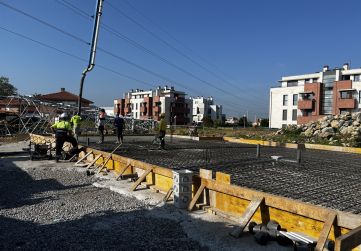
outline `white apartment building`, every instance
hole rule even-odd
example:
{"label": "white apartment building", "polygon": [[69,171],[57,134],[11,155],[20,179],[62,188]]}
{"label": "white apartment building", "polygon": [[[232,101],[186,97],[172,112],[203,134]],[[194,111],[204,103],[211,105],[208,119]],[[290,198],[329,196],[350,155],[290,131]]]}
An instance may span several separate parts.
{"label": "white apartment building", "polygon": [[349,64],[344,64],[342,68],[331,69],[327,66],[324,66],[322,71],[309,74],[282,77],[279,87],[270,88],[269,123],[270,128],[280,128],[290,124],[304,124],[318,119],[323,116],[332,114],[333,115],[340,114],[344,112],[351,112],[360,110],[361,106],[361,68],[355,69],[349,69]]}
{"label": "white apartment building", "polygon": [[193,122],[198,123],[202,122],[202,121],[204,117],[208,117],[212,119],[214,121],[218,120],[222,120],[222,106],[220,105],[215,105],[212,97],[205,98],[203,97],[191,97],[190,100],[192,100],[193,106],[193,113],[192,111],[193,117]]}

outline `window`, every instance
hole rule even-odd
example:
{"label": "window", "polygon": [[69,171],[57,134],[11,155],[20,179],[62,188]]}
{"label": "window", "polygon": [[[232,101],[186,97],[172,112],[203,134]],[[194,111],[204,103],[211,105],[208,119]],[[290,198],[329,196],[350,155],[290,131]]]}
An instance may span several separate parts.
{"label": "window", "polygon": [[352,93],[349,91],[341,91],[340,94],[340,98],[343,99],[351,99],[352,97]]}
{"label": "window", "polygon": [[318,78],[313,78],[313,81],[311,82],[316,83],[318,82]]}
{"label": "window", "polygon": [[135,108],[137,111],[138,107],[138,103],[136,103]]}
{"label": "window", "polygon": [[298,103],[298,94],[293,94],[293,104],[295,107]]}
{"label": "window", "polygon": [[311,83],[312,79],[305,79],[305,83]]}
{"label": "window", "polygon": [[298,85],[298,81],[296,80],[292,81],[287,81],[287,87],[299,86]]}
{"label": "window", "polygon": [[288,95],[283,95],[283,106],[287,106],[288,104]]}
{"label": "window", "polygon": [[135,118],[137,118],[137,112],[135,112]]}
{"label": "window", "polygon": [[297,120],[297,109],[293,109],[292,112],[292,120],[295,121]]}
{"label": "window", "polygon": [[350,80],[350,75],[342,75],[342,78],[340,79],[345,80]]}
{"label": "window", "polygon": [[354,81],[360,81],[360,75],[354,75]]}
{"label": "window", "polygon": [[287,120],[287,110],[283,110],[282,120]]}

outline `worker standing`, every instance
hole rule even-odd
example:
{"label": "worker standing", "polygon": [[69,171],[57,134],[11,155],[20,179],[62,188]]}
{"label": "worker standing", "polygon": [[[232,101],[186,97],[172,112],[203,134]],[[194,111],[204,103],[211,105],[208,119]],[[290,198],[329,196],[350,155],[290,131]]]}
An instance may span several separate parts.
{"label": "worker standing", "polygon": [[163,112],[160,116],[161,120],[160,119],[159,130],[159,138],[161,142],[161,144],[160,148],[164,150],[165,148],[165,142],[166,128],[165,115]]}
{"label": "worker standing", "polygon": [[61,153],[63,146],[65,142],[70,142],[74,148],[72,150],[74,153],[77,148],[78,144],[75,138],[71,135],[72,131],[72,128],[70,122],[68,121],[68,117],[66,113],[62,113],[59,118],[59,122],[57,122],[53,125],[51,127],[54,133],[55,133],[56,143],[56,161],[58,161],[61,157]]}
{"label": "worker standing", "polygon": [[73,128],[73,134],[78,141],[78,137],[80,133],[80,124],[81,118],[77,112],[71,119],[70,122],[72,124]]}
{"label": "worker standing", "polygon": [[100,136],[100,141],[99,139],[98,143],[103,143],[104,141],[104,132],[105,122],[106,114],[104,109],[100,109],[97,122],[98,132]]}
{"label": "worker standing", "polygon": [[118,115],[120,114],[118,113],[117,112],[115,119],[114,118],[114,123],[116,130],[117,135],[117,139],[116,143],[119,144],[119,143],[123,143],[123,133],[124,119]]}

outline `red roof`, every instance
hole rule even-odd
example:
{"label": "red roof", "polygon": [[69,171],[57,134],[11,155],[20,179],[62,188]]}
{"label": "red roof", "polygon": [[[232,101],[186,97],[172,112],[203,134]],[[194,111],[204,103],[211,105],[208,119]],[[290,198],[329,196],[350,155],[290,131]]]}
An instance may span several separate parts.
{"label": "red roof", "polygon": [[[42,95],[38,98],[42,100],[55,101],[78,101],[78,96],[72,93],[71,93],[64,90],[59,92]],[[82,98],[82,102],[91,104],[95,102],[93,102],[84,98]]]}

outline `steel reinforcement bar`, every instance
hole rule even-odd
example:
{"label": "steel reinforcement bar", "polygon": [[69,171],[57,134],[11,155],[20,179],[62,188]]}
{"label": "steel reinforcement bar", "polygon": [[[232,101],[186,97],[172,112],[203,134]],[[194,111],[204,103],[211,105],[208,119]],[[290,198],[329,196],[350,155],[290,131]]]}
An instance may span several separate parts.
{"label": "steel reinforcement bar", "polygon": [[[200,169],[199,175],[195,175],[193,179],[193,198],[189,205],[188,209],[191,210],[196,206],[202,205],[215,213],[238,220],[241,225],[234,231],[236,235],[241,232],[250,220],[265,223],[271,219],[277,221],[285,228],[289,231],[298,231],[303,232],[318,239],[318,244],[315,250],[322,250],[327,239],[335,239],[335,251],[341,251],[350,250],[357,247],[359,248],[354,250],[361,250],[358,246],[361,245],[361,216],[334,210],[271,194],[257,191],[252,189],[236,186],[231,184],[231,175],[219,172],[216,172],[215,179],[211,170]],[[88,163],[95,160],[95,164],[101,165],[106,171],[114,171],[118,179],[121,175],[132,174],[138,174],[138,178],[132,186],[131,190],[134,191],[144,180],[150,186],[156,188],[157,191],[168,192],[173,186],[173,174],[172,169],[150,164],[148,163],[114,154],[109,157],[109,153],[86,147],[83,152],[79,155],[79,159]],[[47,137],[36,135],[31,135],[31,140],[36,142],[53,141],[52,137]],[[202,204],[197,204],[200,200]]]}

